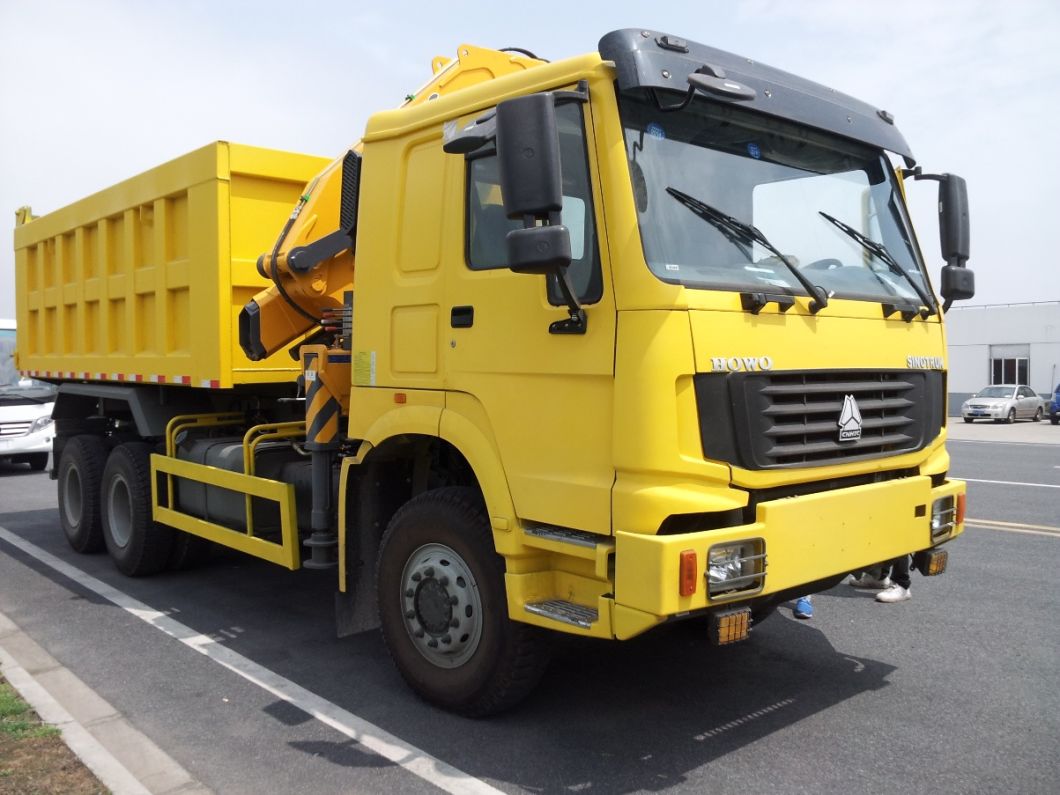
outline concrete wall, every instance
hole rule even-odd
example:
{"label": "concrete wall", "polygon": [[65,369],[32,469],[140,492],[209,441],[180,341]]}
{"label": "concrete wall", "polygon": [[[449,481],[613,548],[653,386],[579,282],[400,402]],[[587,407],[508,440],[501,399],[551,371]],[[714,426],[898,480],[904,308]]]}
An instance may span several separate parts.
{"label": "concrete wall", "polygon": [[951,415],[959,414],[961,402],[990,382],[990,358],[1016,355],[1029,357],[1029,386],[1040,394],[1050,394],[1060,380],[1060,301],[1032,303],[967,307],[954,306],[946,316],[949,363],[949,410]]}

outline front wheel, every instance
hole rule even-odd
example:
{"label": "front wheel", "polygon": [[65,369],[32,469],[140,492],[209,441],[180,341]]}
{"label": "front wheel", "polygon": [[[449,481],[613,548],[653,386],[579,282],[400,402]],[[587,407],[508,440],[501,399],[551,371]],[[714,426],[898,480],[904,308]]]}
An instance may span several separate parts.
{"label": "front wheel", "polygon": [[972,418],[964,417],[963,420],[964,422],[969,424],[973,423],[973,419]]}
{"label": "front wheel", "polygon": [[1014,424],[1016,417],[1016,412],[1015,408],[1011,408],[1008,414],[1005,421],[1008,424]]}
{"label": "front wheel", "polygon": [[547,663],[546,639],[541,629],[509,620],[504,579],[504,559],[495,552],[490,524],[479,494],[467,488],[443,488],[421,494],[402,507],[391,521],[381,543],[377,567],[377,593],[383,637],[396,666],[408,685],[426,700],[441,707],[471,717],[482,717],[508,709],[523,699],[537,684]]}
{"label": "front wheel", "polygon": [[1037,423],[1041,421],[1043,414],[1043,409],[1040,407],[1038,407],[1032,420]]}

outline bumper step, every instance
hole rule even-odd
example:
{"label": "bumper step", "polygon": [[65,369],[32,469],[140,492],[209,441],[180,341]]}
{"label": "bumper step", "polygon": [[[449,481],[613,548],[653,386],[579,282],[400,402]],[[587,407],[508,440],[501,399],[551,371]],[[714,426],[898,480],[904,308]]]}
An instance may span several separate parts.
{"label": "bumper step", "polygon": [[525,611],[560,622],[588,630],[599,618],[599,610],[559,599],[526,604]]}

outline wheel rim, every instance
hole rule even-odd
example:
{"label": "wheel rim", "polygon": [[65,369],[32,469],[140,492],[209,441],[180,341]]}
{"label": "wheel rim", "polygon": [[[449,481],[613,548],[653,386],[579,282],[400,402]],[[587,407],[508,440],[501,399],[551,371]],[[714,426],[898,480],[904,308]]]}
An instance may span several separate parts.
{"label": "wheel rim", "polygon": [[124,548],[128,543],[132,534],[132,502],[128,484],[124,477],[116,474],[111,481],[108,490],[108,528],[113,541],[120,547]]}
{"label": "wheel rim", "polygon": [[83,503],[82,484],[79,472],[75,466],[69,466],[66,471],[63,482],[63,509],[67,524],[71,527],[77,527],[80,523],[83,511]]}
{"label": "wheel rim", "polygon": [[466,662],[476,652],[481,639],[483,615],[481,598],[476,580],[470,568],[460,555],[445,545],[432,543],[418,548],[409,558],[402,572],[400,602],[406,630],[415,648],[431,663],[441,668],[455,668]]}

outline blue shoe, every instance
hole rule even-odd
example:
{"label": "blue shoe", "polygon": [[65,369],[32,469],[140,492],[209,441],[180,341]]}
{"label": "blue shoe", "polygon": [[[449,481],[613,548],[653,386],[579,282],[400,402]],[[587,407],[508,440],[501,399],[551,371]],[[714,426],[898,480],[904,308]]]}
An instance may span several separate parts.
{"label": "blue shoe", "polygon": [[793,611],[793,615],[797,618],[802,619],[811,619],[813,616],[813,611],[812,598],[809,596],[805,596],[798,599],[795,604]]}

